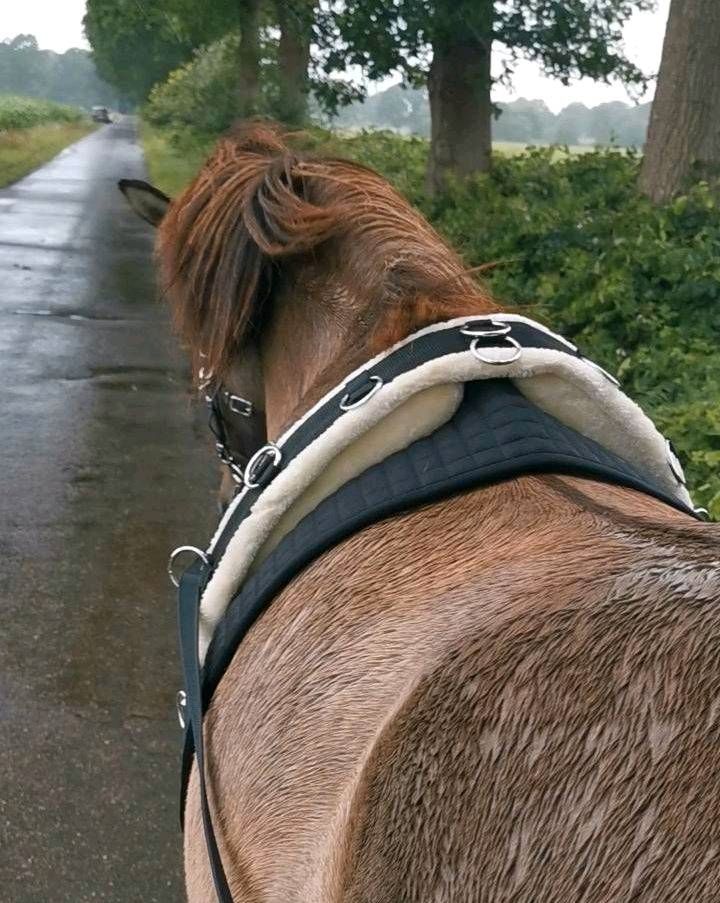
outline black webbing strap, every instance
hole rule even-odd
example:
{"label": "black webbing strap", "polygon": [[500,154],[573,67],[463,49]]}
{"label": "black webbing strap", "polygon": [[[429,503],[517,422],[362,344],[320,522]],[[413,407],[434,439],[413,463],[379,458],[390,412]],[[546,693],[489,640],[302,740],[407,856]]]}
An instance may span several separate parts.
{"label": "black webbing strap", "polygon": [[213,827],[206,786],[203,733],[203,719],[200,668],[198,653],[199,627],[199,604],[206,576],[204,563],[199,560],[183,572],[178,591],[178,617],[181,659],[186,697],[186,716],[188,734],[192,736],[198,772],[202,820],[210,867],[218,901],[222,903],[234,903],[226,878]]}

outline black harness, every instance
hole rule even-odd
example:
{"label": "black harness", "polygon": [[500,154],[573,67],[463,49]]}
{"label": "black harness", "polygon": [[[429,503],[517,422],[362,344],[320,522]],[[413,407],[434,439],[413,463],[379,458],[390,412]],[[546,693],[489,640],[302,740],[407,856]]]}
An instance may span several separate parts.
{"label": "black harness", "polygon": [[[186,736],[183,755],[182,808],[193,757],[197,759],[204,830],[216,892],[221,903],[232,903],[212,824],[205,783],[202,719],[214,692],[244,636],[275,597],[307,565],[356,531],[386,518],[457,493],[522,475],[548,473],[582,476],[636,489],[698,518],[699,513],[671,496],[633,465],[565,425],[532,403],[499,371],[502,365],[516,360],[525,348],[544,348],[582,358],[576,346],[526,321],[508,321],[499,316],[474,319],[422,334],[364,368],[324,400],[279,445],[267,444],[252,456],[245,470],[245,489],[227,515],[209,551],[201,554],[182,576],[179,589],[180,642],[184,680]],[[397,377],[433,359],[469,350],[482,361],[498,364],[499,378],[466,382],[462,402],[451,419],[433,433],[371,467],[326,498],[283,539],[234,596],[212,638],[202,670],[198,658],[199,605],[202,593],[236,529],[246,518],[262,492],[284,467],[340,417],[346,416]],[[503,349],[502,359],[484,357],[488,347]],[[672,456],[667,465],[676,473]]]}

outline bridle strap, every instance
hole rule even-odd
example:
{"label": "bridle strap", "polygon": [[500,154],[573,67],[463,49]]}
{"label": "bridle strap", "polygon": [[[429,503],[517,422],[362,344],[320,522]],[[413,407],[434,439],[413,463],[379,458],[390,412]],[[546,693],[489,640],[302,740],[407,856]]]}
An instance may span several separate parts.
{"label": "bridle strap", "polygon": [[187,730],[191,734],[196,757],[203,828],[213,882],[219,903],[233,903],[233,898],[228,885],[213,826],[206,785],[200,669],[198,654],[200,598],[206,577],[204,563],[199,559],[185,571],[179,583],[178,598],[178,617],[181,660],[185,690],[185,716],[187,720]]}

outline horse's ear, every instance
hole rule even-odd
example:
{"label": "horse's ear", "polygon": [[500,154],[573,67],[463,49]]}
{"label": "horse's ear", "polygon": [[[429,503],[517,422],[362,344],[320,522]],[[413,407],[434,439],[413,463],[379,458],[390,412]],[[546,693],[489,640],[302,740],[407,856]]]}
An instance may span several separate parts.
{"label": "horse's ear", "polygon": [[118,182],[118,186],[133,210],[142,218],[152,225],[157,227],[162,220],[171,202],[170,198],[161,191],[148,183],[140,180],[130,179],[123,179]]}

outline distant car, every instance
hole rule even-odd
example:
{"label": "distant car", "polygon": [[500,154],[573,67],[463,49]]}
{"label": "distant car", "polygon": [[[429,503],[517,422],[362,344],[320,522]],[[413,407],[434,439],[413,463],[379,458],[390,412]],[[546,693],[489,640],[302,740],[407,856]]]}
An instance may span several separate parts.
{"label": "distant car", "polygon": [[105,123],[109,123],[112,121],[108,110],[105,106],[94,106],[91,110],[91,116],[93,121]]}

